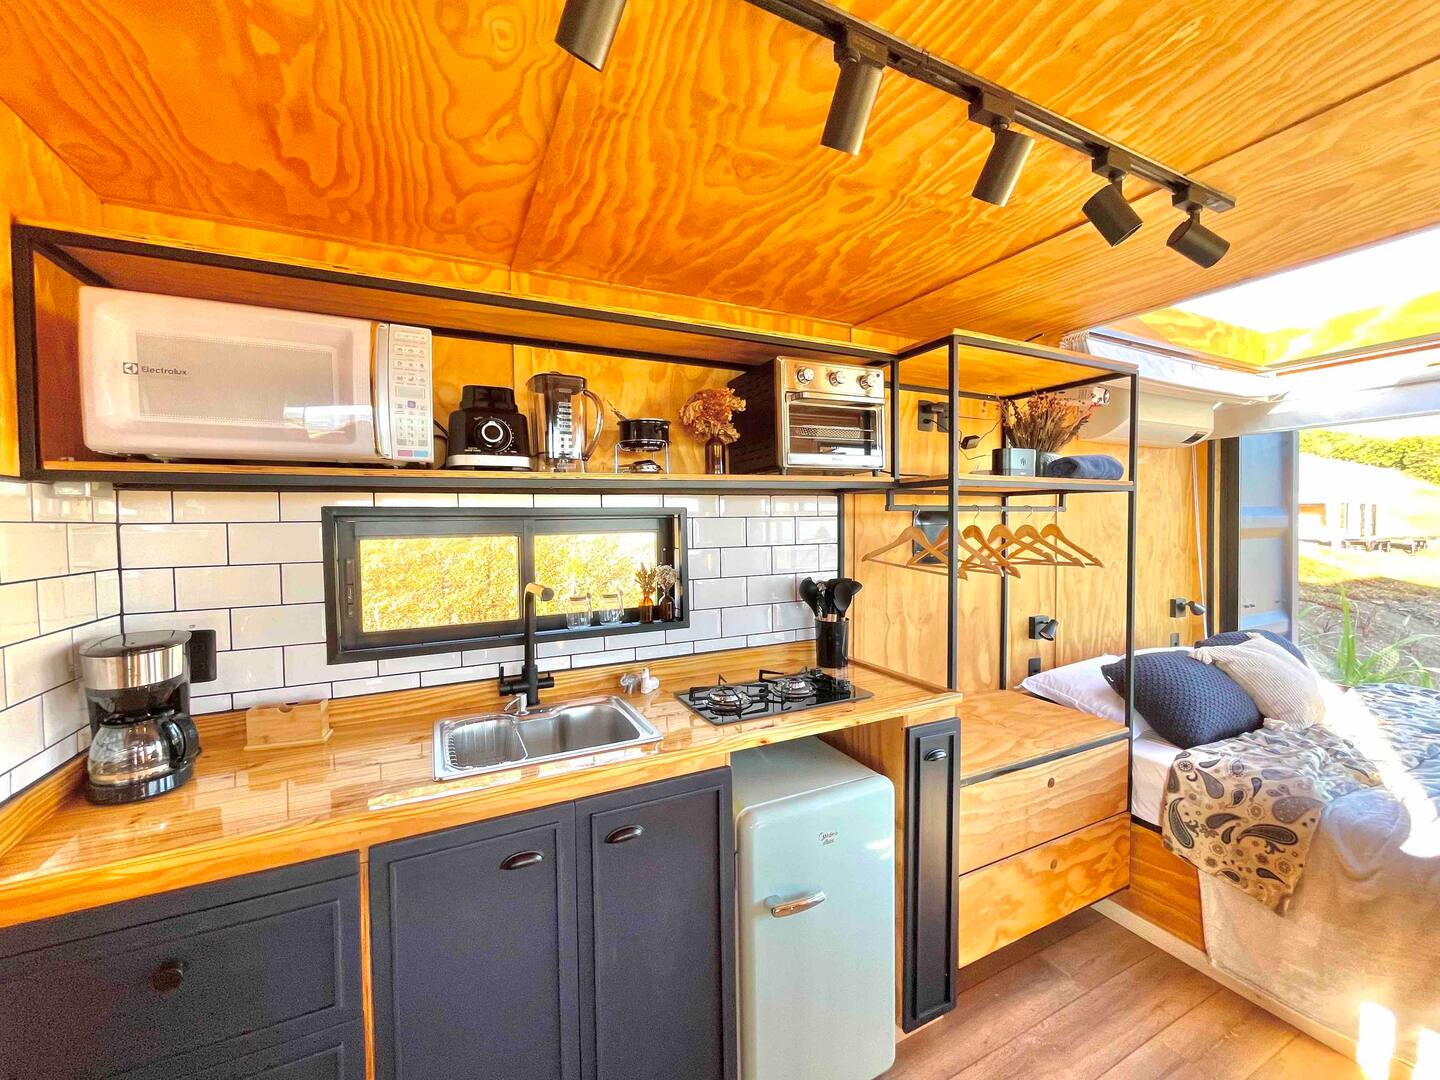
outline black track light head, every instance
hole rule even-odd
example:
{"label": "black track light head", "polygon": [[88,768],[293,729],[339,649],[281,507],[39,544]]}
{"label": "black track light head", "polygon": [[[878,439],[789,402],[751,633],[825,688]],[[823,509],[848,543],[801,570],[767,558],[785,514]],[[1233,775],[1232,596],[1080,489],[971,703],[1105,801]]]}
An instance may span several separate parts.
{"label": "black track light head", "polygon": [[1029,620],[1029,636],[1030,640],[1054,641],[1058,634],[1060,624],[1057,619],[1044,615],[1032,615]]}
{"label": "black track light head", "polygon": [[1229,249],[1230,243],[1200,223],[1201,207],[1189,206],[1187,219],[1173,230],[1167,240],[1167,245],[1202,268],[1210,268],[1220,261]]}
{"label": "black track light head", "polygon": [[997,206],[1005,206],[1018,180],[1034,139],[1010,127],[1015,112],[1012,105],[988,93],[982,93],[970,106],[970,118],[991,128],[994,142],[973,188],[973,197]]}
{"label": "black track light head", "polygon": [[573,56],[598,71],[602,70],[618,29],[627,0],[566,0],[555,38],[556,43]]}
{"label": "black track light head", "polygon": [[853,155],[859,152],[888,58],[888,52],[883,44],[853,33],[848,33],[835,45],[835,57],[840,70],[821,140],[823,146]]}
{"label": "black track light head", "polygon": [[1141,218],[1124,198],[1122,176],[1117,175],[1091,196],[1082,206],[1082,212],[1111,247],[1117,246],[1138,231],[1143,223]]}

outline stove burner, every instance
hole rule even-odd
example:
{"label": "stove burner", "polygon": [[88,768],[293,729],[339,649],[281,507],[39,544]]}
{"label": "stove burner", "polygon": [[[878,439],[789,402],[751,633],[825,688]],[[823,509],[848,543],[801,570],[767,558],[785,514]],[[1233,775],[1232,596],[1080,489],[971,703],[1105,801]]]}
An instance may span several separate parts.
{"label": "stove burner", "polygon": [[705,694],[705,704],[722,715],[736,715],[742,712],[751,703],[747,695],[737,688],[727,685],[721,685],[712,689]]}
{"label": "stove burner", "polygon": [[772,684],[776,693],[782,698],[789,701],[799,700],[812,696],[816,691],[816,686],[812,679],[803,675],[797,675],[778,679]]}
{"label": "stove burner", "polygon": [[675,695],[686,705],[705,719],[716,724],[726,724],[831,704],[865,699],[873,696],[845,680],[838,679],[817,668],[808,668],[798,672],[788,673],[761,669],[756,680],[732,685],[721,676],[714,686],[699,686]]}

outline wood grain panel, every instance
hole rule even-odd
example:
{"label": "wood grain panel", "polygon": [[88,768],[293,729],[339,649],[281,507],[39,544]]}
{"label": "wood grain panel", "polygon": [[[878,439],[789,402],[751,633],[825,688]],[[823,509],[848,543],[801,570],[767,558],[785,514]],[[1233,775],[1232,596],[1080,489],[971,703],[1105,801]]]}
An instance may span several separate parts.
{"label": "wood grain panel", "polygon": [[1131,822],[1130,884],[1112,898],[1123,907],[1203,951],[1205,944],[1198,872],[1195,867],[1166,849],[1159,834],[1152,830]]}
{"label": "wood grain panel", "polygon": [[[869,320],[876,329],[908,332],[922,339],[960,325],[1012,337],[1058,333],[1169,305],[1180,299],[1435,224],[1440,218],[1440,177],[1432,167],[1440,148],[1440,60],[1411,71],[1241,150],[1210,158],[1204,175],[1227,183],[1239,196],[1239,205],[1213,224],[1234,245],[1224,260],[1203,273],[1163,244],[1175,216],[1167,196],[1152,192],[1132,204],[1149,224],[1121,247],[1108,250],[1087,225],[1079,225]],[[1252,42],[1237,53],[1252,64],[1258,55]],[[1304,214],[1285,211],[1303,205]]]}
{"label": "wood grain panel", "polygon": [[22,216],[51,217],[84,225],[99,224],[101,213],[99,199],[59,157],[35,136],[6,105],[0,103],[0,475],[18,476],[19,458],[15,383],[12,254],[10,240],[11,221]]}
{"label": "wood grain panel", "polygon": [[967,694],[960,707],[961,727],[961,782],[998,770],[1008,769],[1104,740],[1123,738],[1124,729],[1114,722],[1073,710],[1018,691],[1010,690]]}
{"label": "wood grain panel", "polygon": [[79,365],[79,281],[47,258],[39,256],[34,262],[36,364],[40,420],[39,427],[41,456],[45,459],[98,459],[83,443]]}
{"label": "wood grain panel", "polygon": [[969,872],[1049,840],[1123,812],[1126,807],[1129,760],[1127,744],[1121,742],[961,788],[960,797],[960,873]]}
{"label": "wood grain panel", "polygon": [[1129,879],[1129,818],[1123,814],[960,877],[959,963],[962,967],[1124,887]]}
{"label": "wood grain panel", "polygon": [[0,15],[0,69],[16,76],[0,80],[0,94],[108,200],[392,245],[509,261],[573,63],[551,43],[561,0],[513,0],[483,4],[398,5],[377,1],[255,6],[212,0],[183,5],[73,0],[63,5],[8,5]]}

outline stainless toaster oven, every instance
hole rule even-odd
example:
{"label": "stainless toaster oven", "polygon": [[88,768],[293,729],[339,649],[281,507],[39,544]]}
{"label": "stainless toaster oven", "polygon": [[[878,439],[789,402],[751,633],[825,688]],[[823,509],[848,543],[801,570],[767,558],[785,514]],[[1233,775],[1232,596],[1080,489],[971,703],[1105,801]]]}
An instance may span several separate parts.
{"label": "stainless toaster oven", "polygon": [[732,379],[728,385],[747,401],[747,408],[734,416],[740,439],[730,447],[730,470],[740,473],[825,471],[842,472],[882,471],[887,467],[888,395],[882,368],[781,357]]}

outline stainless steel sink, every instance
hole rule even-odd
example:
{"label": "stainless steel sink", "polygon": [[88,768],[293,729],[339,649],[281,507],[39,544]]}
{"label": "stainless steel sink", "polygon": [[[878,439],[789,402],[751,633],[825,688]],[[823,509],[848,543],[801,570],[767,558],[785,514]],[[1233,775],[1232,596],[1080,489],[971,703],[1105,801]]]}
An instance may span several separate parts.
{"label": "stainless steel sink", "polygon": [[505,713],[493,713],[442,720],[436,724],[434,743],[436,780],[440,780],[553,761],[569,757],[643,746],[660,741],[662,734],[621,697],[606,697],[581,700],[558,706],[543,708],[518,716]]}

